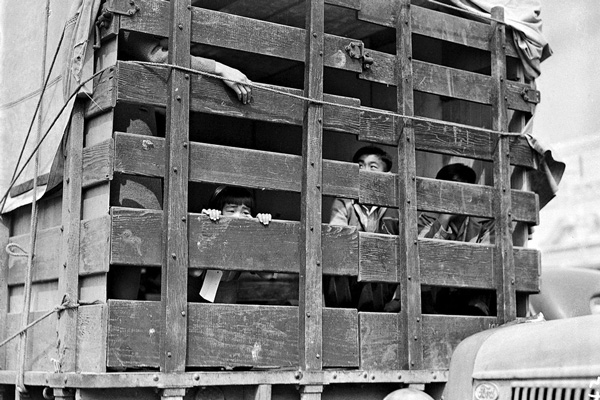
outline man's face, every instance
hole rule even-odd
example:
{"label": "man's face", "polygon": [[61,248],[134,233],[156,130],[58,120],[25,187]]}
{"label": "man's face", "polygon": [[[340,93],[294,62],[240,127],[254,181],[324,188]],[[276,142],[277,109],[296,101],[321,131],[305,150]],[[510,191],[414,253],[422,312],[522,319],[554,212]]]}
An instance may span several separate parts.
{"label": "man's face", "polygon": [[364,155],[360,157],[358,162],[359,166],[359,169],[364,169],[370,171],[382,172],[386,172],[386,165],[378,155],[371,154],[369,155]]}
{"label": "man's face", "polygon": [[250,208],[244,205],[229,204],[229,203],[224,206],[222,211],[222,215],[226,217],[243,218],[252,218]]}

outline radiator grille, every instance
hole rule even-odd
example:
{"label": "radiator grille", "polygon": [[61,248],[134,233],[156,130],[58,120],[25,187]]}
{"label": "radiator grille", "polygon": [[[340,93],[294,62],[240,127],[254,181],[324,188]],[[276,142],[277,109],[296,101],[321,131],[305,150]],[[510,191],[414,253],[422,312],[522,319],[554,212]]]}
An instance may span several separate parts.
{"label": "radiator grille", "polygon": [[600,389],[596,389],[577,387],[512,387],[512,400],[600,400]]}

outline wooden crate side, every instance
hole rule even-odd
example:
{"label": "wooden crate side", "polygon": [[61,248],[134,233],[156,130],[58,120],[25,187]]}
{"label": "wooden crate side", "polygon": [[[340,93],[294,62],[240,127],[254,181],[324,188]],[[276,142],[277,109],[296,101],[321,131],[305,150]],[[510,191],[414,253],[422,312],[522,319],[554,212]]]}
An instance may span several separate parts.
{"label": "wooden crate side", "polygon": [[363,232],[359,232],[359,255],[360,253],[358,281],[384,282],[398,282],[397,266],[398,260],[398,236]]}
{"label": "wooden crate side", "polygon": [[100,143],[84,148],[82,156],[82,188],[86,188],[112,180],[113,172],[114,144],[111,138]]}
{"label": "wooden crate side", "polygon": [[77,317],[77,347],[76,372],[92,372],[99,373],[106,372],[107,344],[107,305],[104,304],[79,307]]}
{"label": "wooden crate side", "polygon": [[80,224],[80,243],[79,266],[79,274],[82,276],[100,273],[107,273],[109,268],[110,244],[110,230],[111,218],[107,214],[106,216],[89,220],[83,220]]}
{"label": "wooden crate side", "polygon": [[[298,307],[233,305],[188,303],[188,367],[219,366],[294,367],[298,362]],[[108,306],[108,336],[107,367],[112,368],[143,367],[158,367],[158,340],[160,333],[160,303],[110,300]],[[335,367],[354,367],[358,365],[358,329],[356,310],[324,309],[323,315],[324,325],[323,365]]]}
{"label": "wooden crate side", "polygon": [[421,267],[421,280],[422,284],[441,286],[489,288],[494,288],[493,275],[493,246],[429,239],[420,239],[418,244]]}
{"label": "wooden crate side", "polygon": [[110,251],[110,264],[118,264],[148,266],[160,266],[162,262],[162,211],[152,210],[122,208],[112,207],[111,212]]}
{"label": "wooden crate side", "polygon": [[[26,357],[25,370],[34,371],[43,371],[54,372],[60,363],[61,358],[57,351],[57,345],[56,336],[58,320],[56,313],[54,313],[29,329],[27,335],[27,352]],[[19,371],[18,356],[18,337],[10,341],[6,346],[6,370]],[[9,313],[6,321],[7,323],[6,330],[8,337],[21,329],[21,313]],[[45,311],[37,311],[30,313],[30,321],[33,321],[45,314]]]}
{"label": "wooden crate side", "polygon": [[[35,267],[32,271],[32,282],[38,282],[58,279],[59,254],[58,250],[61,244],[62,232],[60,227],[55,227],[38,231],[36,242],[36,248]],[[23,284],[27,265],[27,257],[18,257],[9,255],[8,260],[8,284],[11,285]],[[30,235],[26,234],[9,238],[9,242],[20,245],[23,249],[27,249],[30,244]],[[12,249],[18,253],[18,250]]]}
{"label": "wooden crate side", "polygon": [[404,331],[400,326],[398,314],[390,313],[374,313],[358,312],[360,331],[360,368],[364,370],[372,369],[377,370],[385,370],[389,369],[393,366],[399,365],[402,358],[400,351],[399,341],[405,340]]}
{"label": "wooden crate side", "polygon": [[[9,272],[8,255],[5,251],[0,254],[0,340],[4,340],[7,336],[6,328],[7,326],[7,316],[9,309],[9,297],[8,276]],[[6,246],[9,242],[9,234],[10,218],[7,214],[0,216],[0,244],[1,248],[6,248]],[[6,369],[6,346],[2,346],[0,349],[0,369]]]}
{"label": "wooden crate side", "polygon": [[514,250],[515,276],[515,286],[517,291],[532,293],[538,293],[540,289],[541,259],[541,254],[538,250],[515,247]]}
{"label": "wooden crate side", "polygon": [[430,369],[448,369],[452,353],[456,347],[462,340],[471,335],[496,325],[496,317],[478,317],[435,315],[422,315],[423,322],[422,326],[424,349],[424,367]]}

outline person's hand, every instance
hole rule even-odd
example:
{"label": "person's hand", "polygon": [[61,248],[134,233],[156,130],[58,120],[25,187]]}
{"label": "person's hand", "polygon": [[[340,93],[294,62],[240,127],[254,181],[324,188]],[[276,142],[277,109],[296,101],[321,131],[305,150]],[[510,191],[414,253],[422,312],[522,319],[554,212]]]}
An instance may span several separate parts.
{"label": "person's hand", "polygon": [[209,216],[210,220],[215,221],[215,222],[219,220],[221,215],[221,211],[220,210],[212,209],[203,209],[201,213]]}
{"label": "person's hand", "polygon": [[272,218],[271,214],[267,213],[258,213],[256,217],[259,221],[261,223],[266,226],[269,225],[270,222]]}
{"label": "person's hand", "polygon": [[239,100],[244,104],[249,104],[252,96],[252,90],[249,84],[253,83],[241,71],[218,62],[216,62],[215,71],[216,74],[224,78],[224,83],[236,93]]}

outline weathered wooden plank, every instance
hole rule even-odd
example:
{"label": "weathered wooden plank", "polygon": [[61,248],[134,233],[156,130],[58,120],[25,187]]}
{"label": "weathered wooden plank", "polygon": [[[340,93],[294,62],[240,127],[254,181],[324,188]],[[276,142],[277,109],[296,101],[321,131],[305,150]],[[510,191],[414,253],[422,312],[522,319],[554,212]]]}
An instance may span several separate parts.
{"label": "weathered wooden plank", "polygon": [[432,315],[422,315],[423,326],[422,330],[423,334],[424,367],[430,369],[448,369],[452,353],[457,346],[462,340],[471,335],[478,332],[495,326],[496,321],[496,317],[467,317]]}
{"label": "weathered wooden plank", "polygon": [[398,236],[360,232],[359,237],[360,255],[358,281],[386,282],[398,282],[398,277],[397,266],[399,261],[398,252]]}
{"label": "weathered wooden plank", "polygon": [[79,262],[79,272],[80,276],[90,275],[98,273],[107,273],[109,269],[109,258],[111,253],[110,248],[110,231],[111,219],[109,215],[89,220],[85,220],[81,221],[80,255]]}
{"label": "weathered wooden plank", "polygon": [[[79,297],[79,283],[81,219],[83,172],[84,120],[84,102],[80,100],[75,102],[71,118],[65,151],[66,158],[63,169],[62,216],[64,232],[62,234],[59,255],[59,264],[64,268],[58,268],[58,291],[65,301],[78,303]],[[57,352],[61,355],[59,371],[64,372],[72,372],[76,370],[77,347],[77,322],[78,308],[72,308],[63,311],[57,325]]]}
{"label": "weathered wooden plank", "polygon": [[[398,261],[396,265],[400,290],[401,310],[398,316],[401,327],[397,337],[401,359],[397,368],[410,370],[423,369],[423,344],[420,319],[421,313],[421,278],[419,256],[417,245],[417,205],[415,131],[410,123],[396,124],[398,140],[398,176],[397,193],[399,212],[399,221],[404,222],[404,229],[400,230],[400,239],[398,243]],[[414,72],[412,41],[411,13],[410,0],[399,0],[396,27],[396,52],[395,59],[397,64],[395,78],[397,89],[397,111],[403,115],[414,116],[414,86],[418,78]]]}
{"label": "weathered wooden plank", "polygon": [[108,323],[107,316],[107,305],[103,304],[99,305],[95,305],[79,307],[77,318],[77,371],[84,372],[95,372],[99,373],[106,372],[107,344],[107,327]]}
{"label": "weathered wooden plank", "polygon": [[[272,221],[267,228],[254,221],[230,218],[223,218],[217,223],[212,222],[205,216],[190,213],[190,265],[199,268],[210,268],[228,270],[270,271],[299,273],[298,247],[299,243],[299,226],[298,222]],[[355,228],[334,226],[322,224],[323,255],[322,260],[323,273],[333,275],[356,275],[358,271],[358,234]]]}
{"label": "weathered wooden plank", "polygon": [[459,242],[428,239],[420,239],[418,244],[421,272],[421,280],[422,284],[438,286],[494,288],[493,271],[493,247],[488,245],[474,244]]}
{"label": "weathered wooden plank", "polygon": [[488,217],[492,217],[492,188],[485,186],[468,184],[449,181],[443,181],[427,178],[417,178],[418,208],[422,211],[429,211],[442,213],[461,214]]}
{"label": "weathered wooden plank", "polygon": [[[511,204],[510,157],[509,137],[501,135],[495,148],[493,173],[494,179],[494,196],[493,200],[495,219],[495,237],[496,245],[494,251],[494,282],[496,287],[497,303],[497,315],[499,324],[516,319],[515,269],[512,238]],[[492,57],[491,68],[493,84],[492,89],[492,129],[503,132],[508,130],[507,87],[506,82],[505,25],[497,21],[504,21],[504,8],[495,6],[492,10],[492,15],[496,21],[492,21],[493,36],[491,42]]]}
{"label": "weathered wooden plank", "polygon": [[160,266],[162,262],[162,241],[161,237],[162,231],[162,212],[154,210],[147,210],[120,208],[111,208],[111,215],[110,250],[110,264],[117,264],[153,266]]}
{"label": "weathered wooden plank", "polygon": [[100,143],[84,148],[82,156],[83,169],[82,174],[82,188],[86,188],[101,183],[111,180],[113,176],[114,145],[112,139],[109,139]]}
{"label": "weathered wooden plank", "polygon": [[[20,184],[13,186],[10,190],[9,195],[12,197],[16,197],[33,189],[33,178]],[[37,187],[42,186],[48,184],[49,174],[47,173],[38,176],[37,181]]]}
{"label": "weathered wooden plank", "polygon": [[116,70],[116,66],[110,66],[103,71],[100,75],[93,79],[94,92],[92,96],[93,100],[88,102],[85,111],[85,118],[89,119],[110,110],[115,107],[117,100],[117,83],[115,79]]}
{"label": "weathered wooden plank", "polygon": [[515,288],[517,291],[533,293],[538,293],[540,289],[541,256],[539,250],[514,247],[515,279]]}
{"label": "weathered wooden plank", "polygon": [[360,170],[359,173],[360,190],[359,197],[359,202],[363,204],[371,204],[385,206],[397,206],[396,194],[398,185],[402,184],[402,180],[406,178],[401,174],[383,173]]}
{"label": "weathered wooden plank", "polygon": [[[5,251],[0,254],[0,336],[0,340],[4,340],[7,335],[6,329],[7,325],[7,314],[9,310],[9,299],[8,276],[9,268],[8,259],[8,255]],[[0,218],[0,244],[1,248],[6,248],[6,246],[9,242],[9,236],[10,232],[9,228],[11,219],[7,213]],[[0,349],[0,369],[6,369],[6,346],[2,346]]]}
{"label": "weathered wooden plank", "polygon": [[404,329],[399,324],[399,320],[397,314],[359,312],[360,335],[360,368],[364,370],[370,369],[379,370],[389,370],[390,366],[399,365],[400,361],[404,355],[400,354],[400,348],[399,343],[404,343],[405,337]]}
{"label": "weathered wooden plank", "polygon": [[[208,217],[197,214],[189,214],[189,243],[190,265],[194,268],[213,268],[227,270],[246,270],[255,271],[268,270],[280,272],[298,272],[298,243],[299,227],[297,222],[281,221],[273,221],[267,228],[252,220],[223,218],[217,223],[211,222]],[[111,264],[118,264],[148,266],[159,266],[161,258],[160,225],[162,212],[158,211],[114,207],[112,211],[111,248]],[[356,228],[332,226],[323,223],[322,228],[324,253],[322,262],[324,273],[332,275],[358,275],[358,235]]]}
{"label": "weathered wooden plank", "polygon": [[[298,362],[298,307],[207,304],[189,303],[188,308],[188,357],[185,364],[189,367],[222,366],[295,367]],[[108,352],[107,367],[112,368],[135,367],[157,367],[159,358],[158,339],[161,330],[160,317],[160,304],[156,302],[139,302],[110,300],[108,306]],[[358,318],[355,310],[335,309],[323,309],[324,331],[323,364],[332,367],[358,367]]]}
{"label": "weathered wooden plank", "polygon": [[116,132],[114,138],[114,144],[116,157],[114,164],[114,170],[125,174],[140,175],[162,178],[164,176],[165,164],[165,139],[156,137]]}
{"label": "weathered wooden plank", "polygon": [[415,60],[413,61],[414,85],[414,89],[420,91],[428,93],[471,101],[486,104],[490,104],[490,77],[480,74],[460,70]]}
{"label": "weathered wooden plank", "polygon": [[[55,372],[55,367],[53,360],[60,360],[57,350],[56,334],[47,334],[50,332],[56,332],[58,320],[56,313],[40,322],[28,330],[26,351],[25,358],[26,362],[25,366],[25,370],[34,371],[42,371]],[[6,370],[19,371],[18,356],[18,337],[6,343]],[[20,323],[21,313],[9,313],[6,320],[7,324],[5,329],[8,337],[21,329]],[[30,313],[30,322],[42,316],[47,311],[36,311]]]}
{"label": "weathered wooden plank", "polygon": [[512,216],[513,220],[527,223],[537,225],[539,224],[539,198],[537,194],[532,192],[516,190],[511,190],[511,196]]}
{"label": "weathered wooden plank", "polygon": [[[55,251],[61,247],[62,233],[60,227],[55,227],[38,231],[36,242],[36,264],[32,271],[32,282],[37,282],[58,279],[58,271],[60,252]],[[9,254],[8,261],[8,285],[24,284],[25,272],[27,265],[27,257],[16,257]],[[26,234],[9,238],[9,242],[19,244],[23,249],[27,250],[30,244],[30,235]]]}

